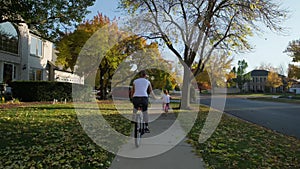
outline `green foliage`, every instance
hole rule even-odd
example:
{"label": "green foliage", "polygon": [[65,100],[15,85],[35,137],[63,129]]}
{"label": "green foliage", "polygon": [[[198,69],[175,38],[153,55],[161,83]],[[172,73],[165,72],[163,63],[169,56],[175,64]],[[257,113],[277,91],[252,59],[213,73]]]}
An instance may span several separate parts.
{"label": "green foliage", "polygon": [[[238,68],[236,72],[233,73],[236,73],[236,79],[234,80],[238,85],[239,89],[242,90],[243,86],[247,81],[251,80],[251,76],[248,72],[246,75],[246,69],[248,66],[247,62],[245,60],[242,60],[238,61]],[[231,70],[234,71],[235,71],[235,67]]]}
{"label": "green foliage", "polygon": [[88,20],[83,23],[80,24],[75,31],[64,36],[56,43],[57,55],[57,59],[56,64],[63,66],[64,69],[70,69],[74,72],[74,67],[76,64],[78,57],[78,56],[88,39],[97,31],[102,27],[110,24],[110,19],[105,16],[101,15],[103,14],[99,14],[95,16],[94,16],[93,20]]}
{"label": "green foliage", "polygon": [[74,67],[76,63],[78,55],[86,42],[91,35],[82,30],[77,30],[73,33],[69,34],[65,36],[56,44],[57,56],[56,64],[60,65],[62,66],[64,70],[71,69],[69,70],[74,71]]}
{"label": "green foliage", "polygon": [[28,24],[31,30],[35,30],[44,37],[49,38],[56,39],[66,31],[66,29],[73,29],[76,24],[80,23],[83,19],[89,12],[86,7],[92,6],[96,0],[78,0],[68,1],[50,0],[44,1],[46,0],[5,0],[1,2],[0,11],[0,23],[7,22],[15,23],[16,24],[20,23],[24,23]]}
{"label": "green foliage", "polygon": [[[161,90],[166,89],[169,91],[173,90],[174,89],[176,84],[177,84],[174,75],[164,71],[165,70],[155,69],[145,69],[147,73],[148,77],[148,80],[151,82],[153,90],[154,89],[159,89]],[[133,81],[138,78],[140,77],[137,73],[136,76],[132,77],[130,84],[131,86],[133,82]],[[162,64],[165,66],[171,69],[171,65],[166,63],[167,64]]]}
{"label": "green foliage", "polygon": [[[60,82],[40,81],[15,81],[11,83],[11,84],[13,95],[13,97],[25,102],[32,101],[53,101],[53,99],[62,100],[66,99],[68,101],[72,100],[72,85],[71,83]],[[81,90],[85,88],[83,85],[79,85],[73,84],[75,86],[77,86],[81,88]]]}

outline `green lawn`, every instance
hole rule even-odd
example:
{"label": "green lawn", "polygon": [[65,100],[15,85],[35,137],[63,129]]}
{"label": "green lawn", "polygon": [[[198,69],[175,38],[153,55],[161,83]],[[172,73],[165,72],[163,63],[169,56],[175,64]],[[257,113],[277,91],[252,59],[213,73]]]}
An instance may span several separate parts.
{"label": "green lawn", "polygon": [[189,134],[189,141],[195,148],[196,153],[202,157],[206,163],[208,168],[217,168],[221,169],[226,168],[276,168],[280,169],[285,168],[300,168],[300,140],[295,138],[286,136],[261,127],[224,114],[218,127],[212,136],[203,144],[198,143],[199,132],[203,125],[207,114],[204,107],[202,107],[203,112],[199,114],[197,121],[191,132]]}
{"label": "green lawn", "polygon": [[[0,164],[0,168],[28,168],[32,167],[41,168],[108,168],[114,157],[114,155],[97,146],[85,133],[82,128],[77,119],[76,113],[71,104],[58,104],[54,105],[39,105],[22,108],[0,109]],[[111,115],[112,110],[108,110],[106,118],[110,119],[110,122],[125,120],[118,115]],[[122,129],[126,128],[128,133],[130,128],[130,123],[125,121]]]}
{"label": "green lawn", "polygon": [[274,95],[269,95],[255,96],[255,95],[251,97],[248,97],[248,99],[255,100],[267,101],[276,102],[289,103],[293,103],[300,104],[300,95],[284,94],[286,95],[276,95],[278,97],[273,97]]}
{"label": "green lawn", "polygon": [[[97,146],[86,134],[79,123],[75,112],[71,104],[59,104],[55,105],[37,105],[29,107],[4,109],[0,109],[0,168],[81,168],[109,168],[110,164],[114,157],[114,155]],[[198,117],[197,122],[189,134],[189,141],[195,148],[195,152],[202,157],[209,168],[300,168],[300,141],[294,138],[285,136],[245,122],[224,115],[222,121],[213,135],[208,141],[203,144],[197,142],[199,133],[207,114],[207,108],[201,106],[201,112]],[[100,106],[105,118],[120,132],[124,134],[129,134],[131,124],[116,111],[114,106],[109,102],[101,102]],[[177,106],[175,103],[170,106]]]}

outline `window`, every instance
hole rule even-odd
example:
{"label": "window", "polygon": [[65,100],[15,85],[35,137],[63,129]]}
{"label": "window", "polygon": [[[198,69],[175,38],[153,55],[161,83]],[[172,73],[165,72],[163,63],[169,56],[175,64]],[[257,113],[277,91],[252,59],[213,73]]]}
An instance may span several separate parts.
{"label": "window", "polygon": [[0,24],[0,50],[1,50],[13,53],[18,54],[18,48],[19,38],[18,33],[14,26],[10,23],[9,22],[5,22]]}
{"label": "window", "polygon": [[42,44],[43,46],[42,40],[41,40],[37,38],[32,36],[31,39],[30,50],[30,54],[35,56],[42,57]]}
{"label": "window", "polygon": [[16,66],[13,64],[8,63],[4,63],[3,69],[3,73],[2,75],[3,79],[3,83],[6,83],[7,84],[16,79],[17,74],[16,71]]}
{"label": "window", "polygon": [[37,69],[31,68],[29,76],[29,80],[34,81],[39,81],[43,80],[42,76],[43,74],[43,70],[41,69]]}

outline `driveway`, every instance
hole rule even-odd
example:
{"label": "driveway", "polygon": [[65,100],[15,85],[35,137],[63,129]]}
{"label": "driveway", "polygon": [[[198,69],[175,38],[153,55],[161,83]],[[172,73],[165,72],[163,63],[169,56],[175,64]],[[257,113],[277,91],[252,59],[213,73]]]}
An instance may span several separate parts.
{"label": "driveway", "polygon": [[[227,96],[226,101],[224,112],[240,118],[247,121],[257,124],[276,131],[287,135],[296,137],[296,138],[300,139],[300,104],[295,104],[283,103],[251,100],[241,97]],[[206,105],[210,105],[211,99],[209,96],[201,96],[200,103]]]}

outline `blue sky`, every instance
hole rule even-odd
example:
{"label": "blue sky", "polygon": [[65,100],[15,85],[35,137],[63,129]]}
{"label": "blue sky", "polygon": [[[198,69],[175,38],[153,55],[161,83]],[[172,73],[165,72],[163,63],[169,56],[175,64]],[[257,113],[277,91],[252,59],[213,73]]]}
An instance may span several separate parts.
{"label": "blue sky", "polygon": [[[245,59],[249,66],[247,72],[259,66],[263,63],[270,64],[274,67],[278,67],[281,65],[286,69],[288,68],[288,64],[291,63],[291,58],[287,54],[282,52],[287,48],[289,41],[293,40],[300,39],[300,10],[296,10],[300,7],[300,0],[276,0],[281,2],[284,8],[287,8],[290,12],[291,17],[284,22],[284,26],[288,28],[288,35],[285,36],[276,34],[271,32],[264,33],[263,35],[249,38],[250,42],[254,47],[253,52],[239,55],[240,56],[234,56],[235,60],[233,64],[235,67],[238,60]],[[96,0],[96,4],[88,9],[93,12],[86,17],[90,19],[98,13],[98,12],[102,13],[112,19],[116,17],[121,16],[120,12],[117,8],[118,3],[117,0]]]}

